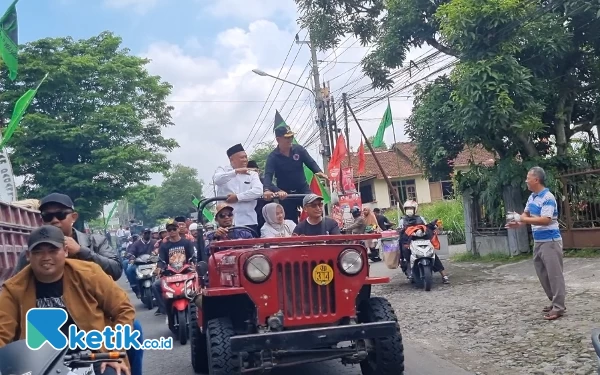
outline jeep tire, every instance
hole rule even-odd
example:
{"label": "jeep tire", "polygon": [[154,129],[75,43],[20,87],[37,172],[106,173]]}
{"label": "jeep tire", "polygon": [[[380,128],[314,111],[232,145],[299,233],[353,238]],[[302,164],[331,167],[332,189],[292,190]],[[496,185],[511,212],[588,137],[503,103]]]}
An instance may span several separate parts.
{"label": "jeep tire", "polygon": [[362,302],[359,308],[358,318],[360,323],[370,323],[392,321],[396,323],[396,328],[395,333],[391,336],[371,340],[375,350],[370,350],[367,358],[360,363],[361,371],[363,375],[402,375],[404,372],[404,351],[401,333],[396,315],[391,305],[385,298],[377,297],[373,297]]}
{"label": "jeep tire", "polygon": [[195,373],[200,374],[208,374],[208,365],[207,342],[205,334],[201,333],[198,323],[197,312],[197,307],[194,303],[190,303],[190,325],[189,329],[190,335],[191,361]]}
{"label": "jeep tire", "polygon": [[235,334],[230,318],[217,318],[208,321],[206,333],[206,340],[208,351],[208,375],[234,375],[241,374],[239,356],[231,350],[230,340]]}

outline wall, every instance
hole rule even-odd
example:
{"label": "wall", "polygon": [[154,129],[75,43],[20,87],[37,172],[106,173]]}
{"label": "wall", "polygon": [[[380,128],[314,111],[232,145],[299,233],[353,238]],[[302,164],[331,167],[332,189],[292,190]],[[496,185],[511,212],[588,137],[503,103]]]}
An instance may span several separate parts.
{"label": "wall", "polygon": [[[367,182],[373,184],[375,202],[372,207],[386,208],[390,208],[389,190],[386,181],[383,179],[378,179]],[[430,203],[431,199],[428,180],[427,180],[420,176],[416,177],[399,179],[392,179],[392,181],[401,180],[406,180],[415,179],[415,184],[418,203]]]}

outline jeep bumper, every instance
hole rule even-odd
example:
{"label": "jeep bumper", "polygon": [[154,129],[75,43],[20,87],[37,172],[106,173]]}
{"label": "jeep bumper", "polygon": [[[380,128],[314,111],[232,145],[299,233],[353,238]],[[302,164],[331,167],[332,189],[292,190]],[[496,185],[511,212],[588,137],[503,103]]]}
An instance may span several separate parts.
{"label": "jeep bumper", "polygon": [[265,350],[303,350],[336,344],[345,341],[353,341],[363,339],[370,339],[386,337],[396,334],[396,322],[391,321],[385,322],[370,323],[307,329],[235,336],[230,339],[232,352],[259,352]]}

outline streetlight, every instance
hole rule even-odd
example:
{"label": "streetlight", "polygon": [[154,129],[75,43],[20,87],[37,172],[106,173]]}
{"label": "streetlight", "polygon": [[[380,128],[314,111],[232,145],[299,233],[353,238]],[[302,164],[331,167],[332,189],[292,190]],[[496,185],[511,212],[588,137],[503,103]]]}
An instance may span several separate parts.
{"label": "streetlight", "polygon": [[273,78],[273,79],[281,81],[292,85],[301,88],[310,92],[317,101],[317,98],[315,92],[311,89],[307,87],[298,84],[281,78],[267,73],[259,69],[253,69],[252,72],[260,76],[264,76]]}

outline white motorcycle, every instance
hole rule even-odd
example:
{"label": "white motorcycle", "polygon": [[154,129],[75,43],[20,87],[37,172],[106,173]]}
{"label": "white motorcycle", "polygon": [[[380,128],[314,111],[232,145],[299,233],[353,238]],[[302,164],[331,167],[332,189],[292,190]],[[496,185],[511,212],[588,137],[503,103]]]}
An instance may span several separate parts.
{"label": "white motorcycle", "polygon": [[433,278],[433,267],[435,260],[435,250],[432,241],[438,220],[437,219],[426,225],[421,224],[412,226],[406,229],[405,234],[410,238],[409,247],[411,253],[409,263],[410,269],[412,273],[412,282],[424,287],[425,291],[430,291],[432,286]]}
{"label": "white motorcycle", "polygon": [[140,298],[144,304],[150,311],[154,306],[154,300],[151,288],[156,278],[155,273],[159,259],[158,256],[154,256],[149,254],[144,254],[135,259],[134,263],[136,266],[136,277]]}

